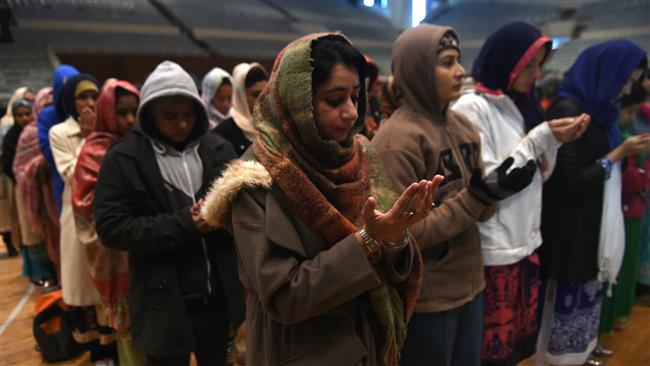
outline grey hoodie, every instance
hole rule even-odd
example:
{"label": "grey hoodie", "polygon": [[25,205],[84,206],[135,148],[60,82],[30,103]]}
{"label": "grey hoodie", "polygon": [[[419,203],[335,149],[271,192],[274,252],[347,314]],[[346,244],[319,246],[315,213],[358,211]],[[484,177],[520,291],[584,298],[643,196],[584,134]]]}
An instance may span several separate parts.
{"label": "grey hoodie", "polygon": [[[202,184],[203,167],[198,152],[198,141],[208,128],[208,116],[193,79],[182,67],[172,61],[163,61],[147,78],[141,89],[141,102],[136,115],[137,121],[134,130],[139,131],[151,141],[160,171],[169,191],[173,191],[169,186],[174,187],[189,197],[195,202],[195,196]],[[193,130],[183,148],[179,149],[168,142],[156,128],[149,112],[152,102],[157,99],[170,96],[183,96],[195,101],[197,112],[197,120]]]}

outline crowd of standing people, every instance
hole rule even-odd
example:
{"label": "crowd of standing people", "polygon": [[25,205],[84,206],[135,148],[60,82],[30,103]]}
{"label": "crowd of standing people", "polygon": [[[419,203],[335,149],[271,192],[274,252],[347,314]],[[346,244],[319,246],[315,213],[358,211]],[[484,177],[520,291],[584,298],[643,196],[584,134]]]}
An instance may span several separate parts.
{"label": "crowd of standing people", "polygon": [[2,120],[2,238],[11,255],[23,255],[23,274],[43,288],[60,287],[76,341],[84,345],[95,365],[188,365],[192,353],[200,365],[515,365],[531,356],[539,365],[600,365],[613,352],[599,345],[600,334],[625,329],[639,282],[646,293],[650,284],[650,221],[647,192],[650,187],[650,115],[647,53],[629,40],[613,40],[588,47],[542,100],[536,87],[546,60],[551,56],[551,40],[530,24],[512,21],[488,36],[469,73],[461,65],[462,47],[458,34],[450,27],[422,24],[403,32],[393,44],[392,76],[382,79],[376,65],[340,33],[313,33],[288,44],[278,55],[270,71],[257,62],[237,64],[232,74],[216,66],[198,84],[180,65],[166,60],[153,70],[139,88],[126,80],[108,79],[102,83],[66,64],[54,69],[52,85],[36,92],[18,87]]}

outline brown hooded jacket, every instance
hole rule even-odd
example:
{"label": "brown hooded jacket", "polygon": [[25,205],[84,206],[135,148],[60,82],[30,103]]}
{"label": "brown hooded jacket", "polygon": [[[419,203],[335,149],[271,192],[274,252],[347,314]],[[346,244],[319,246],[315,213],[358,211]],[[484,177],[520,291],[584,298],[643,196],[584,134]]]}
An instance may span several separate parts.
{"label": "brown hooded jacket", "polygon": [[435,68],[440,38],[447,32],[454,32],[452,28],[424,24],[403,32],[393,45],[393,70],[396,82],[404,97],[402,106],[385,122],[372,141],[372,145],[376,148],[389,176],[399,191],[415,181],[432,178],[436,174],[444,175],[446,179],[439,189],[435,201],[437,205],[425,219],[410,228],[421,248],[424,261],[424,276],[420,296],[415,308],[416,313],[440,312],[455,308],[471,301],[485,287],[479,234],[476,222],[488,218],[494,211],[493,206],[487,206],[472,195],[467,188],[473,169],[483,169],[483,163],[480,157],[480,139],[469,121],[462,115],[450,110],[447,106],[441,111],[435,90]]}

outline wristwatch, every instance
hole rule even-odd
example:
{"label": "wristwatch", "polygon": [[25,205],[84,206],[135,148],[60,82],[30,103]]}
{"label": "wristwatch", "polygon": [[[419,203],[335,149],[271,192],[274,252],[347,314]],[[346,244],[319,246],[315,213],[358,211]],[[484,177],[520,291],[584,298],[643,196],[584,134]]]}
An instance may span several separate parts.
{"label": "wristwatch", "polygon": [[378,242],[364,229],[366,228],[362,228],[357,231],[359,235],[362,239],[364,252],[367,258],[374,262],[380,255],[380,246]]}

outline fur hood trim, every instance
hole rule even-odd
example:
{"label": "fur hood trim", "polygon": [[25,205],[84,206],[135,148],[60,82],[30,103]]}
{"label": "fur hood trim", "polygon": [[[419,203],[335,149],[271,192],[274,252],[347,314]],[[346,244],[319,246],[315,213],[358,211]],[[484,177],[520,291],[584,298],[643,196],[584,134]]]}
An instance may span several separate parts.
{"label": "fur hood trim", "polygon": [[209,224],[223,228],[229,228],[231,223],[231,202],[240,190],[248,188],[259,188],[270,189],[273,181],[271,176],[263,165],[256,161],[249,161],[235,160],[228,165],[220,177],[214,181],[209,191],[201,208],[201,215]]}

